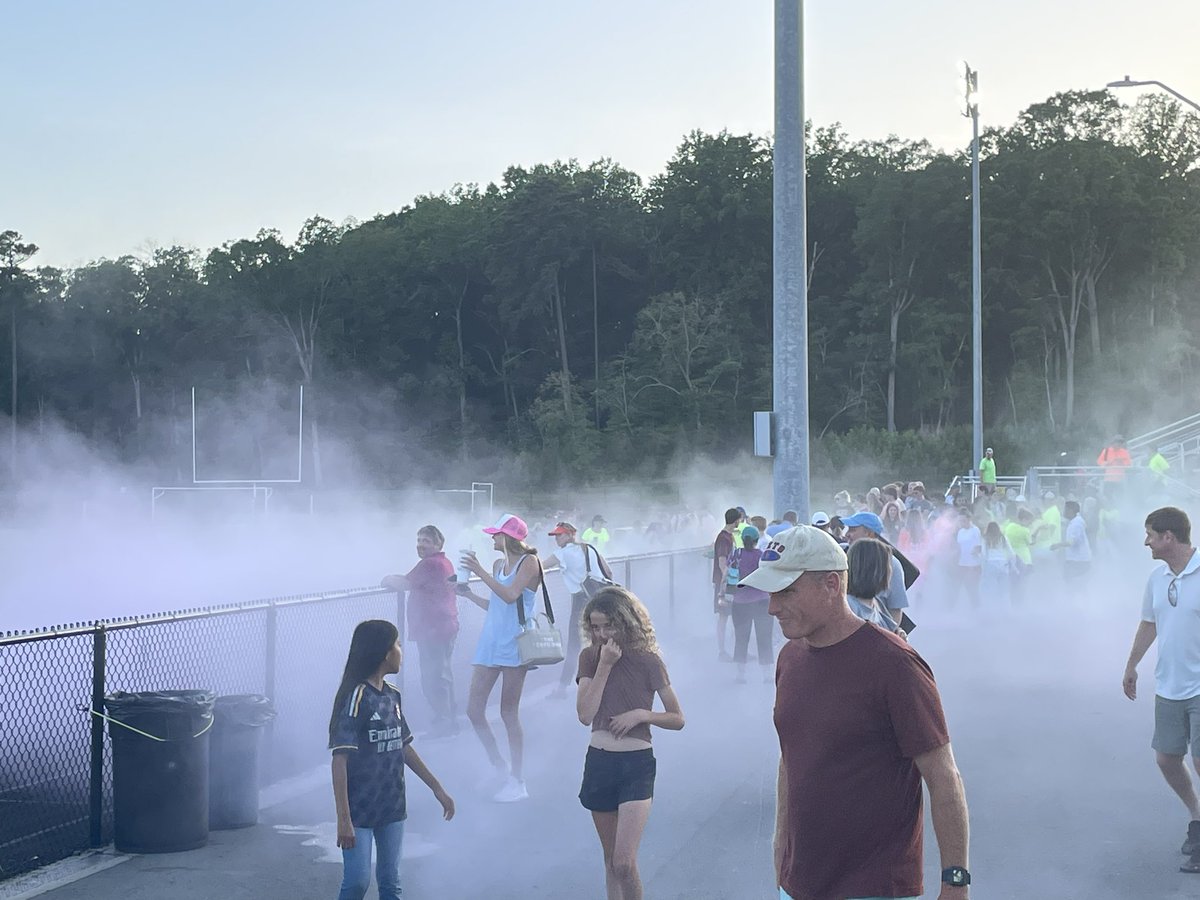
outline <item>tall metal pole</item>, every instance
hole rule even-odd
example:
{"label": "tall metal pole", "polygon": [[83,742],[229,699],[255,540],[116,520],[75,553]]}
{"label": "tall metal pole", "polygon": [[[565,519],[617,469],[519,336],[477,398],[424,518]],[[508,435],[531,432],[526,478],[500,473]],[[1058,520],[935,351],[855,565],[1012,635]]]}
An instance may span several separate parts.
{"label": "tall metal pole", "polygon": [[978,72],[966,66],[967,113],[972,121],[971,165],[972,189],[972,341],[973,349],[972,360],[973,456],[971,468],[976,468],[984,453],[983,436],[982,326],[981,273],[980,175],[979,168],[979,109],[977,100],[978,84]]}
{"label": "tall metal pole", "polygon": [[809,455],[806,201],[803,93],[803,0],[775,0],[775,140],[773,152],[773,385],[774,435],[773,499],[776,516],[791,508],[797,511],[803,523],[809,516]]}

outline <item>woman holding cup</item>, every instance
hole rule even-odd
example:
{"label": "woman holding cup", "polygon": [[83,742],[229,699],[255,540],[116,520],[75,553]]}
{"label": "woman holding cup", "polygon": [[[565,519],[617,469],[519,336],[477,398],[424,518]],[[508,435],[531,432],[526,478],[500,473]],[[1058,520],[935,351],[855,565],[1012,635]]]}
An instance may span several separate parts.
{"label": "woman holding cup", "polygon": [[[512,802],[527,799],[528,794],[523,777],[523,732],[519,717],[519,706],[527,671],[520,663],[517,639],[522,630],[515,603],[523,603],[526,620],[534,616],[535,593],[541,582],[541,569],[535,549],[525,543],[529,528],[518,516],[508,514],[483,532],[493,537],[494,548],[505,555],[488,571],[472,551],[464,553],[459,565],[481,580],[490,592],[486,597],[475,594],[466,584],[460,584],[458,591],[485,610],[486,616],[473,659],[473,672],[466,713],[502,783],[493,798],[498,802]],[[488,700],[498,680],[502,680],[501,695],[501,717],[507,734],[510,753],[510,765],[506,766],[486,717]]]}

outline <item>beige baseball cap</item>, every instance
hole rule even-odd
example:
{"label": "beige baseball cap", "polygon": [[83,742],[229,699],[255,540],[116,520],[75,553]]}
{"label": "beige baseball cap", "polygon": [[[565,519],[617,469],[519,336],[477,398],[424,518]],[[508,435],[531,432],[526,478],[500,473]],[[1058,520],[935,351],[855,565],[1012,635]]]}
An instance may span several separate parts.
{"label": "beige baseball cap", "polygon": [[738,583],[770,593],[782,591],[807,571],[846,571],[848,567],[846,554],[834,538],[823,530],[807,525],[800,525],[775,534],[762,552],[758,567]]}

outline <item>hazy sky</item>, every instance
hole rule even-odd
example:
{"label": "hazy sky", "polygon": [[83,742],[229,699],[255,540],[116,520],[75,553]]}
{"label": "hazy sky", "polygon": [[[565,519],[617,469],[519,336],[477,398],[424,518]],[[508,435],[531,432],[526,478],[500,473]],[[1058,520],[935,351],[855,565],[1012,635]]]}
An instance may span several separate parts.
{"label": "hazy sky", "polygon": [[[507,2],[380,2],[105,0],[0,0],[5,125],[0,140],[0,229],[15,229],[42,248],[35,263],[65,265],[176,243],[208,248],[269,226],[291,239],[307,216],[370,218],[455,183],[496,181],[507,166],[576,157],[585,163],[605,155],[648,178],[662,169],[684,134],[693,129],[769,134],[772,128],[772,0],[511,0]],[[1196,0],[1006,0],[1002,4],[953,0],[809,2],[806,11],[807,115],[819,125],[840,121],[852,137],[926,137],[943,148],[967,144],[970,124],[960,116],[960,58],[980,70],[984,123],[1009,123],[1020,110],[1062,89],[1098,87],[1123,75],[1166,82],[1189,97],[1200,98]]]}

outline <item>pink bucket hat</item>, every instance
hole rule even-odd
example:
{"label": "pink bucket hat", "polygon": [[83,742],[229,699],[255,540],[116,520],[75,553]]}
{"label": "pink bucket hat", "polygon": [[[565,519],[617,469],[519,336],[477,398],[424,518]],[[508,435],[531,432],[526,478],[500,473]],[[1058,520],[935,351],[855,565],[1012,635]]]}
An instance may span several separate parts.
{"label": "pink bucket hat", "polygon": [[494,526],[483,529],[484,533],[491,535],[502,533],[522,542],[528,536],[529,530],[527,524],[520,518],[511,514],[506,514],[499,519]]}

